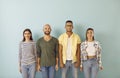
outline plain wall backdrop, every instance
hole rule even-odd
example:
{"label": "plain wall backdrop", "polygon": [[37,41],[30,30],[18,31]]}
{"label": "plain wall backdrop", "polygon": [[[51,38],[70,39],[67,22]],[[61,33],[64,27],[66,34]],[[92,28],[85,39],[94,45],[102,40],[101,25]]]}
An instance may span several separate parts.
{"label": "plain wall backdrop", "polygon": [[[98,72],[98,78],[120,78],[120,29],[120,0],[0,0],[0,78],[22,78],[21,74],[19,73],[18,66],[18,45],[19,43],[22,39],[22,34],[24,29],[29,27],[32,31],[34,40],[36,41],[41,37],[43,36],[43,25],[47,23],[51,25],[52,29],[51,35],[55,37],[59,37],[59,35],[65,32],[65,21],[69,19],[73,21],[74,25],[74,27],[73,31],[81,36],[82,42],[85,38],[85,33],[87,28],[90,27],[94,28],[95,32],[95,39],[101,42],[102,50],[102,60],[104,68],[104,70]],[[56,74],[56,78],[61,78],[61,73],[60,68],[59,70]],[[36,78],[41,78],[41,74],[42,73],[38,72],[36,74]],[[79,71],[79,78],[84,78],[83,73]],[[71,72],[67,75],[71,78]]]}

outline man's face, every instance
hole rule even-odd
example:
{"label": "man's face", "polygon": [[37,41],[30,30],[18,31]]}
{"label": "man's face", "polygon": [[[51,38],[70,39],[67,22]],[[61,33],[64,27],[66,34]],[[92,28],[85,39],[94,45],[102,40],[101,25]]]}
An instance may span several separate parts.
{"label": "man's face", "polygon": [[51,27],[49,25],[45,25],[43,29],[45,35],[50,35],[51,31]]}
{"label": "man's face", "polygon": [[66,23],[65,29],[66,27],[66,32],[72,32],[73,26],[74,25],[70,22]]}

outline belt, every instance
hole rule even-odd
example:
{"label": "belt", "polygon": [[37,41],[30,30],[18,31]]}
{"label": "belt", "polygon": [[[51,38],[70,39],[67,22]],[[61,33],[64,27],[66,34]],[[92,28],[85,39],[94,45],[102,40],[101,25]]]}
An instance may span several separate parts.
{"label": "belt", "polygon": [[87,56],[88,59],[96,58],[96,56]]}

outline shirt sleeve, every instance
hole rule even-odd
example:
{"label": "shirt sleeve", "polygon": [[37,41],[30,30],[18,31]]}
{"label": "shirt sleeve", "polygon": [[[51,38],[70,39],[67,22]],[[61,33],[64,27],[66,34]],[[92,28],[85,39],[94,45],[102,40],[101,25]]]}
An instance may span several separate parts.
{"label": "shirt sleeve", "polygon": [[83,67],[82,63],[83,65],[82,54],[80,54],[81,58],[79,59],[81,60],[80,67]]}
{"label": "shirt sleeve", "polygon": [[83,43],[81,43],[80,50],[81,50],[80,59],[81,60],[80,67],[83,67],[82,63],[83,65]]}
{"label": "shirt sleeve", "polygon": [[37,57],[41,58],[41,52],[40,41],[38,40],[36,44],[37,52]]}
{"label": "shirt sleeve", "polygon": [[77,44],[80,44],[81,42],[81,40],[78,34],[77,37]]}
{"label": "shirt sleeve", "polygon": [[57,38],[56,43],[56,52],[55,50],[56,54],[56,58],[58,58],[58,54],[60,53],[58,53],[59,49],[58,51],[59,43]]}
{"label": "shirt sleeve", "polygon": [[34,53],[37,60],[37,52],[36,43],[34,43]]}
{"label": "shirt sleeve", "polygon": [[59,44],[62,44],[63,35],[62,37],[62,35],[58,38]]}
{"label": "shirt sleeve", "polygon": [[19,56],[18,54],[19,64],[21,61],[22,57],[22,53],[21,42],[19,44]]}
{"label": "shirt sleeve", "polygon": [[101,55],[101,51],[102,49],[100,43],[98,41],[98,63],[100,68],[102,66]]}

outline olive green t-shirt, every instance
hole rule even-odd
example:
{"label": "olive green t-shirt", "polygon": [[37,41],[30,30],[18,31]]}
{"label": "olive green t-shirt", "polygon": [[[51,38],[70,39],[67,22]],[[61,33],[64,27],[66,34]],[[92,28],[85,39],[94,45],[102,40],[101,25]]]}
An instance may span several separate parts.
{"label": "olive green t-shirt", "polygon": [[54,37],[52,37],[49,41],[45,41],[43,37],[39,39],[36,44],[37,46],[37,55],[40,59],[40,63],[41,67],[44,66],[52,66],[56,64],[56,59],[58,56],[58,40]]}

